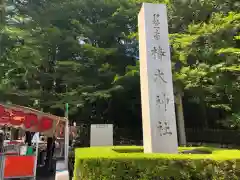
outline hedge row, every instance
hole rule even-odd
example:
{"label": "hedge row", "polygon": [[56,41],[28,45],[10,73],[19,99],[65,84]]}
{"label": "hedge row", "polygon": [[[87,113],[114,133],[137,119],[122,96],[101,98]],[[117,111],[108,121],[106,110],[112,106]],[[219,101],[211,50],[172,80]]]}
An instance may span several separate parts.
{"label": "hedge row", "polygon": [[[136,180],[173,179],[181,180],[200,180],[204,179],[219,180],[235,180],[240,179],[240,151],[236,150],[227,150],[207,148],[200,147],[194,149],[196,151],[200,152],[200,150],[211,154],[144,154],[142,151],[142,147],[132,146],[124,147],[96,147],[75,149],[75,161],[74,180],[127,180],[131,179]],[[180,148],[179,151],[193,150],[193,149],[188,147],[186,148]]]}

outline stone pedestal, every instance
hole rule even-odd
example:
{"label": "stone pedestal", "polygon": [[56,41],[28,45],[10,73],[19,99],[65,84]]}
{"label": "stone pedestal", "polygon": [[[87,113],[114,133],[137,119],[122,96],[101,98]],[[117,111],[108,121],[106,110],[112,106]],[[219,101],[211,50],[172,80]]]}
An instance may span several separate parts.
{"label": "stone pedestal", "polygon": [[111,124],[93,124],[91,125],[90,142],[90,146],[113,146],[113,125]]}

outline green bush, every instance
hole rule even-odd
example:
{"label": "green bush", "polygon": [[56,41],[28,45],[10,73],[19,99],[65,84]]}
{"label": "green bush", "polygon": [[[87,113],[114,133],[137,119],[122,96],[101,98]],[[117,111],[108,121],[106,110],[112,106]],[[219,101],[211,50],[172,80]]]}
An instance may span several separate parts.
{"label": "green bush", "polygon": [[[165,179],[190,180],[201,180],[205,179],[220,180],[235,180],[240,179],[240,151],[238,150],[219,149],[204,147],[192,148],[194,147],[179,148],[179,154],[144,154],[142,147],[132,146],[118,146],[116,147],[102,147],[80,148],[75,150],[75,161],[74,180],[128,180],[132,179],[137,180],[159,180],[165,178]],[[180,152],[188,153],[192,150],[202,154],[184,154]]]}

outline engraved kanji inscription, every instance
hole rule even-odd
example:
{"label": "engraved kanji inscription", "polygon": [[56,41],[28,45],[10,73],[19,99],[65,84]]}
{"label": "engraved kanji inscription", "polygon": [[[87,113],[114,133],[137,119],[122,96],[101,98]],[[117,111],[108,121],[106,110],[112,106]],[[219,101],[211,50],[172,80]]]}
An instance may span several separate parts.
{"label": "engraved kanji inscription", "polygon": [[159,20],[160,16],[159,14],[153,14],[153,24],[154,32],[154,36],[153,36],[155,40],[159,40],[160,38],[160,18]]}
{"label": "engraved kanji inscription", "polygon": [[164,94],[163,92],[162,97],[159,95],[156,96],[156,105],[160,107],[162,105],[164,105],[164,110],[167,111],[167,105],[169,104],[170,100],[167,96],[165,92]]}
{"label": "engraved kanji inscription", "polygon": [[154,27],[154,39],[156,40],[160,40],[160,27]]}
{"label": "engraved kanji inscription", "polygon": [[166,52],[160,47],[162,46],[155,47],[155,45],[151,51],[151,53],[154,59],[157,60],[162,60],[162,58],[166,56]]}
{"label": "engraved kanji inscription", "polygon": [[157,127],[159,131],[159,135],[162,136],[168,135],[172,135],[172,133],[169,125],[168,122],[165,121],[165,122],[158,121],[158,126]]}
{"label": "engraved kanji inscription", "polygon": [[159,69],[157,69],[154,74],[154,79],[155,83],[157,80],[161,80],[162,82],[167,83],[167,82],[164,77],[164,72],[163,72]]}
{"label": "engraved kanji inscription", "polygon": [[160,25],[160,19],[159,21],[160,15],[161,14],[153,14],[153,24],[155,27]]}

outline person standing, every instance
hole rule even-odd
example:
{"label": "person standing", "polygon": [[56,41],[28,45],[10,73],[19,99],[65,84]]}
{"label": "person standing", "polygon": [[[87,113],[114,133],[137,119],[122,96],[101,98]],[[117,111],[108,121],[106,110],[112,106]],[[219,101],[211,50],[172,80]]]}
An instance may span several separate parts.
{"label": "person standing", "polygon": [[0,153],[3,153],[4,151],[4,131],[0,130]]}

